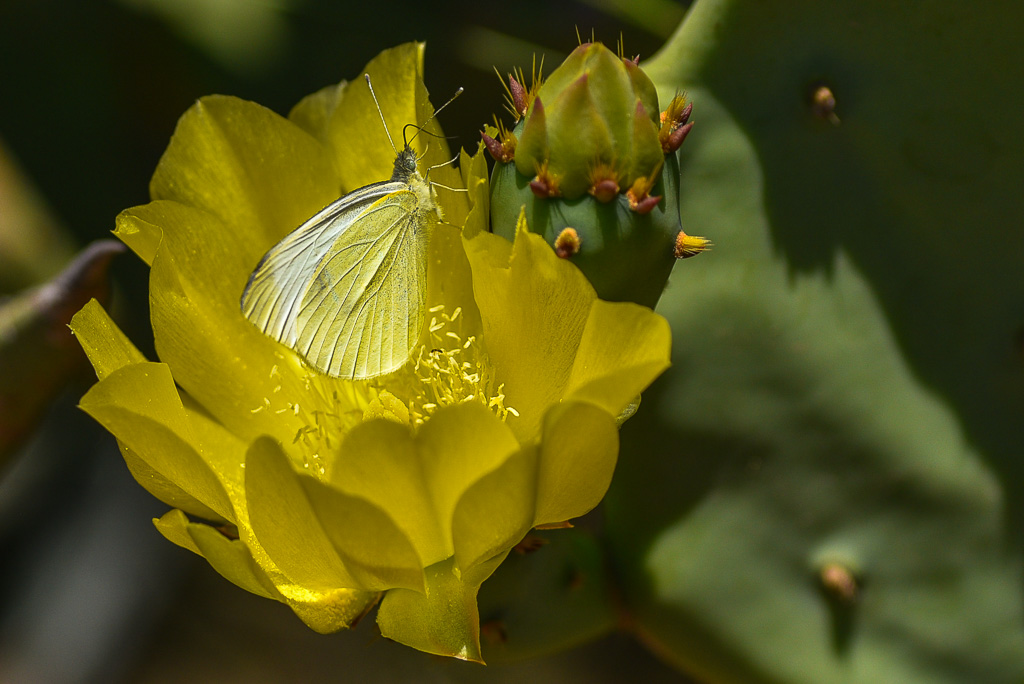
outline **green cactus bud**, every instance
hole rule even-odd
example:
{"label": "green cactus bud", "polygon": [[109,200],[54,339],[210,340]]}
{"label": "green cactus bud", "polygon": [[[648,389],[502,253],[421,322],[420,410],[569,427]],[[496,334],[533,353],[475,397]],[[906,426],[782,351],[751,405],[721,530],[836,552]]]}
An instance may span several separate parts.
{"label": "green cactus bud", "polygon": [[678,96],[662,114],[654,85],[635,61],[617,55],[599,43],[581,44],[543,84],[526,92],[518,79],[509,78],[513,112],[525,112],[512,132],[488,127],[483,140],[497,162],[492,177],[492,224],[494,232],[513,239],[519,213],[523,207],[530,230],[542,234],[562,258],[569,258],[586,273],[601,298],[655,305],[676,259],[705,249],[708,241],[682,233],[678,209],[678,165],[674,154],[693,125],[688,120],[692,108]]}

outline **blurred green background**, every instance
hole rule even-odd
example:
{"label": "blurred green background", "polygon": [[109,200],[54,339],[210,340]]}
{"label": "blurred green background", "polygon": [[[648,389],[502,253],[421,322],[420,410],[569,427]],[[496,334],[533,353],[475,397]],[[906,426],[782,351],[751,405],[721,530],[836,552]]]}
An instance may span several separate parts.
{"label": "blurred green background", "polygon": [[[503,111],[503,88],[493,72],[528,66],[543,54],[549,71],[577,44],[576,31],[613,45],[622,36],[628,53],[649,57],[677,25],[687,4],[670,0],[488,3],[334,2],[319,0],[1,0],[0,5],[0,296],[12,295],[55,275],[86,243],[107,237],[119,210],[148,201],[148,181],[180,115],[201,95],[223,93],[254,100],[284,115],[302,96],[356,74],[379,50],[410,40],[427,41],[426,84],[437,101],[463,86],[467,93],[443,115],[443,125],[456,144],[475,150],[481,126]],[[0,682],[215,681],[275,682],[287,679],[383,681],[524,681],[592,682],[632,680],[686,681],[624,637],[615,637],[551,658],[520,665],[483,668],[431,658],[380,639],[370,619],[353,632],[324,637],[310,632],[285,608],[233,588],[200,560],[165,542],[149,522],[167,508],[133,483],[112,440],[74,407],[91,380],[90,372],[82,366],[32,432],[0,466]],[[112,306],[131,338],[152,357],[147,310],[147,268],[131,254],[114,259]]]}

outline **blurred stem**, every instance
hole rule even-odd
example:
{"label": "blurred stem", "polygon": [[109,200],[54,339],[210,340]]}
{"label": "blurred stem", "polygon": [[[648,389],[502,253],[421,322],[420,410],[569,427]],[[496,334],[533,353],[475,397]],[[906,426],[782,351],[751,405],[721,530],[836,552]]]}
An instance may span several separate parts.
{"label": "blurred stem", "polygon": [[74,246],[70,236],[54,217],[37,191],[25,177],[4,142],[0,138],[0,293],[10,293],[43,281],[57,273],[74,255]]}
{"label": "blurred stem", "polygon": [[71,317],[90,299],[106,300],[109,294],[107,271],[112,257],[126,248],[120,243],[110,239],[93,243],[79,254],[57,277],[42,286],[28,290],[0,302],[0,467],[30,434],[51,403],[72,377],[86,366],[85,357],[68,327]]}

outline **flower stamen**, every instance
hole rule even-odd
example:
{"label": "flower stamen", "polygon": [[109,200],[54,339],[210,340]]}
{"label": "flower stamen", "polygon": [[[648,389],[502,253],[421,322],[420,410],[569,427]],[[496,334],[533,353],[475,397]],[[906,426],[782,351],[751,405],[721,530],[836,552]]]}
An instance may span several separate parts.
{"label": "flower stamen", "polygon": [[[432,315],[428,330],[428,338],[415,355],[406,378],[408,385],[404,394],[408,396],[409,418],[413,425],[423,425],[440,407],[472,402],[479,403],[491,410],[503,421],[510,415],[518,416],[518,412],[504,405],[505,397],[502,384],[495,391],[493,373],[486,355],[474,335],[464,336],[462,332],[462,308],[457,306],[450,315],[442,304],[427,309]],[[395,378],[388,382],[389,391],[395,391]]]}
{"label": "flower stamen", "polygon": [[[291,444],[297,445],[296,464],[315,475],[322,476],[326,473],[325,459],[329,458],[346,433],[362,420],[363,411],[377,393],[364,383],[346,383],[344,388],[338,389],[334,380],[310,371],[297,363],[294,370],[300,379],[300,396],[296,398],[286,383],[276,382],[260,405],[249,410],[252,415],[264,414],[268,417],[292,415],[298,422]],[[273,381],[283,380],[280,364],[273,364],[267,376]],[[283,364],[288,361],[279,356]]]}

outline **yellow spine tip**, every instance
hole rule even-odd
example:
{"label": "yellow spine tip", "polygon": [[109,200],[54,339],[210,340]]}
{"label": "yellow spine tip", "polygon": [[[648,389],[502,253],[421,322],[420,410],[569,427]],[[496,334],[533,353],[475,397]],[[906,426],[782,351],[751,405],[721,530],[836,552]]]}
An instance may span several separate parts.
{"label": "yellow spine tip", "polygon": [[689,258],[709,249],[713,244],[705,238],[698,236],[691,236],[680,230],[676,238],[674,249],[674,256],[678,259]]}

